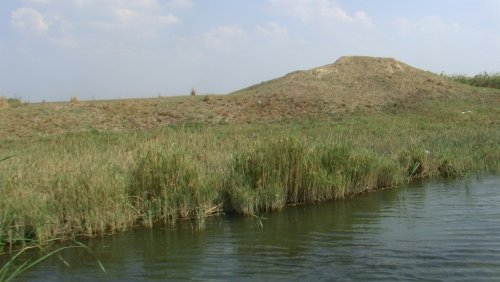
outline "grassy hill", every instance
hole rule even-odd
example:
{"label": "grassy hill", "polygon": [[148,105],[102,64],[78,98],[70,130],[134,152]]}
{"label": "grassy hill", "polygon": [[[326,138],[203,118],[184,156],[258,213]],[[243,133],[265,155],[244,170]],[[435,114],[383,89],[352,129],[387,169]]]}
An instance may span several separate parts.
{"label": "grassy hill", "polygon": [[412,109],[433,101],[444,101],[448,99],[489,99],[498,104],[498,96],[485,95],[481,89],[462,84],[432,73],[417,69],[391,58],[353,57],[341,57],[335,63],[310,70],[293,72],[282,77],[265,82],[225,95],[190,96],[106,101],[77,101],[62,103],[46,103],[10,106],[6,103],[0,104],[0,138],[11,139],[62,134],[66,132],[78,132],[92,130],[116,131],[159,128],[168,125],[196,124],[245,123],[309,119],[327,119],[346,113],[363,110],[370,111]]}
{"label": "grassy hill", "polygon": [[270,100],[296,99],[304,102],[324,104],[328,108],[335,110],[340,110],[358,107],[370,108],[390,104],[407,104],[420,102],[424,99],[448,98],[467,95],[473,92],[470,88],[435,74],[417,69],[391,58],[378,58],[358,56],[354,57],[342,57],[332,64],[304,71],[296,71],[277,79],[272,80],[237,91],[234,95],[249,95],[259,98]]}

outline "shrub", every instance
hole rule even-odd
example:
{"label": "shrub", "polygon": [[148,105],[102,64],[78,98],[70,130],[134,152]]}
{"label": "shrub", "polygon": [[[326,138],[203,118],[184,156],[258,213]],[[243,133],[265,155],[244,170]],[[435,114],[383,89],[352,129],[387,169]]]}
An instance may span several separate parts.
{"label": "shrub", "polygon": [[75,104],[79,103],[79,101],[77,97],[78,96],[73,96],[70,98],[70,102],[71,104]]}
{"label": "shrub", "polygon": [[23,104],[20,98],[6,98],[2,96],[0,98],[0,108],[7,108],[11,107],[12,108],[16,108],[22,106]]}

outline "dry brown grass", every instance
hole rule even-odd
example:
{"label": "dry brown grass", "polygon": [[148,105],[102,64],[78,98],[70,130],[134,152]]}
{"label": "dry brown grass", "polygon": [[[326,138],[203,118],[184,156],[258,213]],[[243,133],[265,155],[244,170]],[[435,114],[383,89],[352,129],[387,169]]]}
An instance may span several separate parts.
{"label": "dry brown grass", "polygon": [[74,105],[74,104],[78,104],[79,102],[79,98],[78,100],[77,96],[72,96],[70,99],[70,103]]}
{"label": "dry brown grass", "polygon": [[0,96],[0,108],[7,108],[8,106],[8,102],[6,98],[2,96]]}
{"label": "dry brown grass", "polygon": [[208,102],[212,101],[213,99],[214,98],[210,95],[205,95],[203,99],[203,101]]}
{"label": "dry brown grass", "polygon": [[341,111],[345,108],[354,109],[358,107],[369,108],[383,106],[390,103],[404,106],[430,99],[440,99],[468,95],[474,92],[473,88],[468,88],[455,82],[435,74],[417,69],[391,58],[353,57],[342,57],[332,64],[310,70],[292,72],[280,78],[272,80],[237,91],[233,94],[244,96],[251,96],[270,106],[275,106],[279,112],[286,105],[296,106],[298,101],[302,101],[316,109],[320,107],[322,111]]}

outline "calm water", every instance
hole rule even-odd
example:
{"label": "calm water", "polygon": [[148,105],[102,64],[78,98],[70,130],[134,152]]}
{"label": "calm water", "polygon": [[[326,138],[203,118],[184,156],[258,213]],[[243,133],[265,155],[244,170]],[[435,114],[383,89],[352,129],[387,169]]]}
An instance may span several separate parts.
{"label": "calm water", "polygon": [[236,216],[225,216],[206,220],[206,229],[200,232],[189,222],[180,223],[176,229],[139,230],[88,242],[93,251],[107,268],[107,273],[101,273],[94,257],[83,250],[73,250],[62,255],[72,268],[67,267],[56,258],[48,260],[24,275],[20,280],[31,281],[128,281],[163,280],[316,280],[452,280],[475,281],[500,279],[500,176],[488,176],[480,178],[448,182],[428,182],[394,190],[386,190],[361,196],[354,199],[318,205],[289,207],[280,212],[263,215],[266,219]]}

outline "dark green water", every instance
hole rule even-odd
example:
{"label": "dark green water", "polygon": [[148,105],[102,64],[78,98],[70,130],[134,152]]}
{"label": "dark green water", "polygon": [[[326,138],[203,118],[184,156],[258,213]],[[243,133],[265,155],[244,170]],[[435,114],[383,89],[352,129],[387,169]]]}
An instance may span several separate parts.
{"label": "dark green water", "polygon": [[488,176],[458,181],[433,181],[398,189],[380,191],[348,200],[316,205],[289,207],[280,212],[262,215],[265,219],[237,216],[226,216],[207,219],[204,231],[197,231],[193,224],[185,222],[172,229],[138,230],[106,238],[86,242],[107,268],[106,274],[100,271],[95,259],[84,250],[73,250],[62,254],[71,267],[67,267],[56,258],[50,259],[20,277],[25,281],[104,281],[191,280],[379,280],[387,281],[400,280],[452,280],[475,281],[500,279],[500,176]]}

